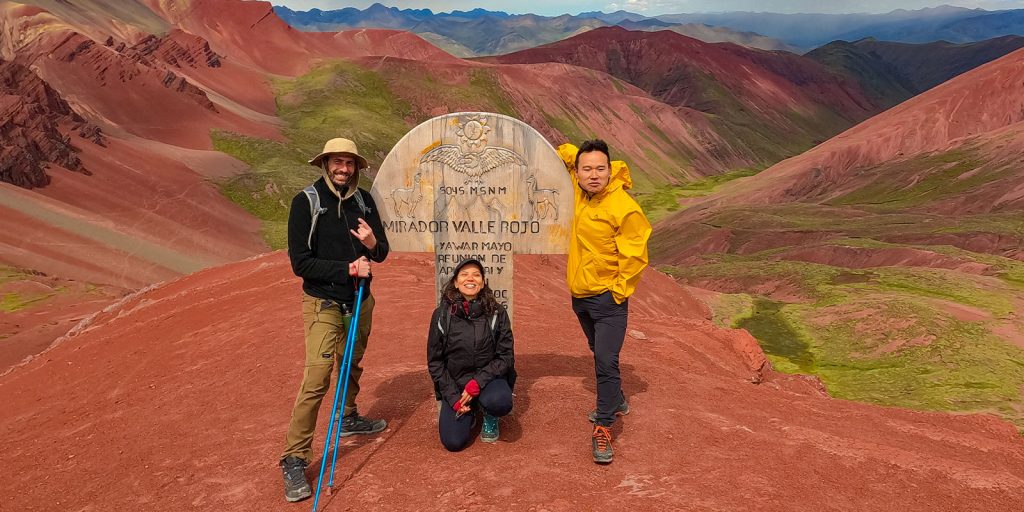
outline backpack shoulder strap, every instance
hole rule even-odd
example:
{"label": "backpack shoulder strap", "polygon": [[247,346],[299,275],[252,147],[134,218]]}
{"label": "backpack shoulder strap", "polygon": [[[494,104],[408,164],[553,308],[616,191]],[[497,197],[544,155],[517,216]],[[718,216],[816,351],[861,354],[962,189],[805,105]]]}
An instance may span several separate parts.
{"label": "backpack shoulder strap", "polygon": [[360,210],[364,216],[370,211],[366,204],[361,192],[359,188],[357,187],[354,194],[355,199]]}
{"label": "backpack shoulder strap", "polygon": [[497,344],[499,336],[496,328],[498,322],[499,312],[496,310],[491,319],[490,323],[490,327],[493,341]]}
{"label": "backpack shoulder strap", "polygon": [[448,314],[447,312],[447,308],[442,307],[441,312],[437,320],[437,326],[439,330],[442,335],[446,335],[447,319]]}
{"label": "backpack shoulder strap", "polygon": [[307,240],[307,247],[312,250],[312,241],[317,222],[319,215],[325,213],[326,209],[322,208],[321,205],[318,192],[314,185],[309,185],[302,190],[304,192],[310,204],[311,220],[311,225]]}

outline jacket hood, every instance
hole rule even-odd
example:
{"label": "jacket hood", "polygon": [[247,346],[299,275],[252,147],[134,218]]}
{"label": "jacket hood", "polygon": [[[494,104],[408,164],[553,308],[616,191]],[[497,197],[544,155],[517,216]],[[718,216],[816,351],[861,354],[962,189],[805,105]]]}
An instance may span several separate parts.
{"label": "jacket hood", "polygon": [[337,197],[342,200],[346,200],[354,195],[359,182],[360,174],[361,170],[356,170],[351,179],[350,178],[350,183],[343,198],[342,196],[329,176],[327,171],[326,164],[320,166],[321,171],[321,175],[330,191]]}

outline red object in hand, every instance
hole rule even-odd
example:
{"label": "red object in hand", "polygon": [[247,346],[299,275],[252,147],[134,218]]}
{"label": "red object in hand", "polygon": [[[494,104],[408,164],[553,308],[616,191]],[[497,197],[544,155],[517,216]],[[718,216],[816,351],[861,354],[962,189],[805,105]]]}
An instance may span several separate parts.
{"label": "red object in hand", "polygon": [[462,407],[462,403],[461,400],[459,400],[453,405],[453,409],[457,412],[459,412]]}
{"label": "red object in hand", "polygon": [[480,388],[476,380],[474,379],[468,382],[465,387],[465,391],[473,397],[477,397],[480,392]]}

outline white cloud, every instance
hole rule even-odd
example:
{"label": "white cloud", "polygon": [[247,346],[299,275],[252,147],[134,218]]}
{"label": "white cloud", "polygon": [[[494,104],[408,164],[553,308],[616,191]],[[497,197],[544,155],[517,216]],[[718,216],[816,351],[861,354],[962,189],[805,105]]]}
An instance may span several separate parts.
{"label": "white cloud", "polygon": [[632,12],[643,13],[648,10],[648,0],[626,0],[625,4],[623,8],[624,10]]}

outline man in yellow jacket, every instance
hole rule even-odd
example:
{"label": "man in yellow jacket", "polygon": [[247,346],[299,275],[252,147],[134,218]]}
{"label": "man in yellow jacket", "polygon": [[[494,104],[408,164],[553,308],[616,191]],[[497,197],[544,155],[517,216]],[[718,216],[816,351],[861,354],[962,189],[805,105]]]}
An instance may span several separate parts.
{"label": "man in yellow jacket", "polygon": [[617,415],[629,414],[629,406],[622,391],[619,367],[619,354],[625,338],[628,315],[628,300],[648,263],[647,242],[652,231],[651,225],[634,199],[625,191],[632,186],[628,168],[622,161],[611,161],[607,144],[600,139],[584,141],[578,150],[571,144],[563,144],[558,150],[575,184],[575,210],[567,266],[567,283],[572,296],[572,305],[594,355],[597,387],[597,409],[589,414],[594,426],[591,440],[594,462],[608,464],[613,458],[610,429]]}

